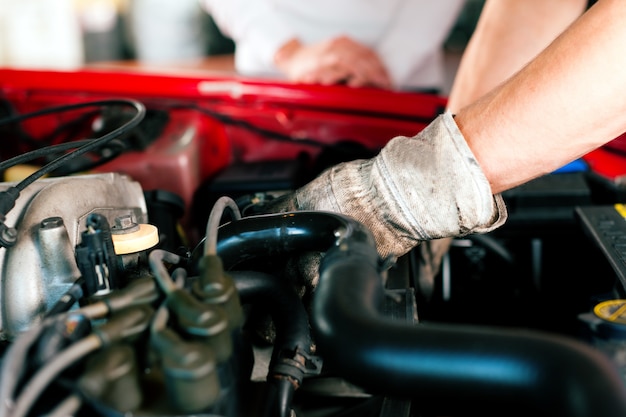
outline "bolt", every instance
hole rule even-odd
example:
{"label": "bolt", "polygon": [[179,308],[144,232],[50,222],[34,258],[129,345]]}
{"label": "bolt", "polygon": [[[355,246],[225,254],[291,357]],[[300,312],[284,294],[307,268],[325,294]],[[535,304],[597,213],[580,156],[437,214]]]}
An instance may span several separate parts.
{"label": "bolt", "polygon": [[114,221],[115,223],[111,229],[112,233],[118,233],[122,234],[137,231],[140,226],[133,221],[132,215],[128,214],[127,215],[123,215],[116,217]]}
{"label": "bolt", "polygon": [[45,219],[41,222],[40,227],[43,229],[51,229],[61,227],[64,225],[63,219],[60,217],[55,217],[50,217]]}
{"label": "bolt", "polygon": [[135,224],[134,223],[131,215],[122,215],[124,216],[120,216],[115,219],[115,223],[116,227],[123,229],[131,227]]}
{"label": "bolt", "polygon": [[1,238],[0,238],[5,245],[6,246],[11,246],[16,242],[17,238],[17,231],[15,228],[9,227],[3,225],[1,233]]}

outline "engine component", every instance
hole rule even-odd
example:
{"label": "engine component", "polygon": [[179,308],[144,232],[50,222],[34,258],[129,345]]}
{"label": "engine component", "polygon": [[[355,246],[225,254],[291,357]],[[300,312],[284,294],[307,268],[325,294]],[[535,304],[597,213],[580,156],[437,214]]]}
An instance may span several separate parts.
{"label": "engine component", "polygon": [[[235,201],[219,198],[207,223],[204,253],[198,257],[168,241],[168,246],[177,253],[154,247],[159,239],[157,228],[147,224],[147,196],[137,183],[122,175],[103,174],[0,185],[0,236],[0,338],[9,341],[0,376],[0,417],[22,417],[44,413],[52,416],[82,414],[155,416],[188,415],[292,417],[297,407],[296,391],[313,375],[351,384],[363,398],[385,399],[387,414],[409,416],[409,399],[420,405],[420,411],[443,413],[478,409],[486,415],[508,406],[549,415],[603,416],[626,414],[625,385],[610,362],[597,351],[573,340],[533,332],[523,333],[503,329],[407,323],[383,312],[393,293],[384,288],[381,271],[389,266],[379,260],[370,230],[350,218],[330,213],[303,212],[242,218]],[[272,318],[275,333],[261,400],[250,394],[257,380],[251,378],[253,357],[246,326],[259,307]],[[298,257],[311,252],[324,252],[310,312],[293,288],[292,271],[284,270],[287,257]],[[167,205],[164,211],[170,238],[175,234],[176,207],[168,197],[155,199]],[[233,211],[233,221],[220,227],[224,208]],[[252,397],[264,404],[260,407],[248,404]],[[402,293],[415,302],[415,293]]]}
{"label": "engine component", "polygon": [[[86,229],[87,217],[92,213],[99,213],[112,225],[119,216],[131,215],[141,223],[147,223],[147,210],[141,186],[127,177],[112,173],[39,180],[27,187],[16,201],[15,206],[8,214],[6,222],[13,225],[16,230],[16,241],[14,245],[0,252],[0,268],[2,280],[0,288],[0,339],[10,339],[51,308],[81,275],[75,260],[74,247],[81,242],[81,232]],[[0,184],[0,190],[8,189],[12,184]]]}
{"label": "engine component", "polygon": [[[312,323],[319,349],[326,362],[348,380],[373,392],[414,399],[427,411],[440,410],[454,413],[472,408],[488,414],[499,414],[505,405],[544,415],[601,416],[626,415],[626,390],[619,374],[607,357],[586,345],[572,339],[532,332],[507,331],[503,329],[446,325],[405,326],[384,318],[378,313],[384,293],[372,237],[364,226],[338,215],[304,212],[278,217],[245,218],[224,228],[219,252],[227,265],[259,256],[279,255],[284,248],[314,250],[328,249],[322,261],[319,285],[314,296]],[[283,244],[268,245],[274,238]],[[241,245],[243,234],[246,242],[245,248]]]}
{"label": "engine component", "polygon": [[99,352],[88,360],[85,371],[81,377],[79,383],[82,392],[90,398],[102,398],[103,403],[116,404],[116,408],[122,412],[126,412],[137,409],[143,400],[143,396],[139,384],[139,368],[135,354],[131,346],[124,344],[118,344]]}
{"label": "engine component", "polygon": [[[109,221],[118,228],[146,220],[141,187],[127,178],[113,174],[40,181],[26,203],[21,197],[11,214],[18,233],[15,245],[7,250],[2,267],[12,266],[2,283],[16,285],[15,274],[24,277],[11,252],[23,248],[25,256],[39,262],[44,253],[58,261],[51,264],[37,263],[40,282],[28,281],[46,291],[52,282],[85,303],[76,310],[51,315],[38,322],[38,314],[23,319],[29,329],[15,338],[3,360],[0,401],[8,415],[21,417],[49,404],[37,402],[59,374],[62,383],[55,388],[70,391],[66,399],[53,404],[52,415],[75,412],[82,407],[103,415],[130,413],[149,416],[207,414],[231,417],[240,416],[250,380],[249,351],[241,334],[245,317],[239,304],[269,306],[277,331],[268,373],[266,406],[270,416],[291,416],[294,393],[308,376],[320,373],[322,354],[326,370],[366,389],[366,393],[418,400],[422,410],[458,411],[458,407],[474,407],[488,414],[510,405],[545,414],[597,416],[626,414],[624,386],[615,369],[596,350],[572,340],[530,332],[522,333],[498,329],[426,324],[406,325],[378,313],[384,298],[382,268],[371,233],[364,226],[347,217],[330,213],[302,212],[239,218],[217,228],[213,214],[207,227],[206,251],[200,259],[188,258],[160,249],[152,249],[142,272],[118,288],[89,299],[74,290],[80,274],[71,249],[85,244],[84,232],[103,230]],[[309,334],[309,316],[294,291],[270,272],[288,257],[309,252],[325,252],[310,317],[314,338]],[[85,316],[93,327],[54,343],[52,351],[36,345],[55,339],[55,329],[68,325],[75,314]],[[82,192],[71,208],[62,205],[58,192],[75,192],[80,186],[96,193]],[[114,255],[93,264],[103,271],[125,255]],[[36,369],[29,352],[42,352],[41,357],[51,358]],[[59,297],[46,293],[47,300],[39,307],[42,312]],[[80,362],[79,377],[62,374]],[[51,272],[67,278],[59,284],[48,279]],[[85,359],[98,350],[99,365]],[[575,386],[576,396],[572,398],[569,388]],[[131,350],[117,343],[129,343]],[[107,242],[92,245],[98,249]]]}
{"label": "engine component", "polygon": [[118,288],[118,282],[117,275],[121,273],[121,264],[116,257],[110,229],[108,223],[104,217],[97,213],[91,213],[87,218],[87,230],[81,233],[81,242],[76,248],[76,255],[78,268],[81,272],[84,282],[87,296],[106,294]]}
{"label": "engine component", "polygon": [[229,357],[221,358],[216,357],[215,351],[209,344],[196,341],[187,341],[172,329],[165,327],[167,309],[163,308],[159,311],[165,317],[161,321],[164,326],[153,326],[151,342],[159,357],[163,371],[169,404],[175,409],[187,413],[199,412],[218,403],[220,392],[220,382],[218,374],[218,360],[223,361]]}
{"label": "engine component", "polygon": [[622,299],[607,299],[595,305],[592,312],[584,313],[579,315],[579,319],[587,326],[590,340],[593,346],[606,353],[614,361],[620,372],[625,382],[626,380],[626,300]]}
{"label": "engine component", "polygon": [[158,228],[150,224],[139,224],[135,223],[130,215],[116,217],[115,222],[111,229],[111,235],[116,254],[121,255],[126,255],[132,253],[141,252],[156,246],[159,242]]}

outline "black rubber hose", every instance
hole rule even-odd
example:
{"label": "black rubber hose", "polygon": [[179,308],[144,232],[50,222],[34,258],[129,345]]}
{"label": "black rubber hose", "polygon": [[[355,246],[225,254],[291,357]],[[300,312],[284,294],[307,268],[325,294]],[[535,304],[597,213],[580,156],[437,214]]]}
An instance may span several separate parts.
{"label": "black rubber hose", "polygon": [[276,327],[276,335],[275,350],[285,350],[294,351],[298,349],[310,354],[311,341],[308,315],[300,299],[294,289],[290,287],[276,277],[265,273],[252,271],[229,271],[235,282],[242,304],[248,304],[261,305],[267,309]]}
{"label": "black rubber hose", "polygon": [[[287,417],[291,415],[291,404],[294,393],[307,371],[308,364],[300,362],[311,358],[312,345],[308,315],[300,298],[293,288],[276,277],[262,272],[230,270],[229,274],[233,277],[240,297],[243,304],[260,303],[267,308],[276,327],[276,338],[268,373],[268,380],[274,388],[271,392],[267,405],[266,415],[274,417]],[[353,239],[372,239],[368,233],[361,230],[361,226],[344,217],[328,214],[309,212],[302,212],[295,215],[275,215],[244,218],[220,228],[217,251],[223,262],[226,269],[230,269],[243,262],[255,259],[308,251],[324,251],[337,242],[337,237],[341,235],[353,236]],[[373,246],[373,240],[368,242]]]}
{"label": "black rubber hose", "polygon": [[281,417],[292,417],[291,409],[292,410],[291,406],[293,399],[294,392],[294,388],[291,382],[285,379],[280,379],[275,384],[278,392],[276,398],[277,398],[277,402],[274,406],[273,412],[272,416]]}
{"label": "black rubber hose", "polygon": [[415,400],[421,409],[447,414],[464,413],[474,409],[482,415],[501,414],[504,408],[541,415],[578,416],[583,417],[626,416],[626,389],[615,367],[601,352],[572,339],[545,333],[498,328],[427,324],[412,326],[402,325],[382,316],[378,308],[385,293],[376,266],[366,261],[375,254],[366,250],[348,250],[333,248],[326,255],[320,268],[320,280],[313,303],[314,316],[311,320],[320,354],[345,378],[374,392]]}
{"label": "black rubber hose", "polygon": [[484,327],[427,324],[408,326],[383,317],[379,309],[384,291],[378,270],[376,252],[371,236],[357,223],[335,214],[303,212],[243,219],[225,226],[221,232],[223,238],[218,245],[218,252],[233,262],[239,257],[247,259],[294,250],[319,250],[325,245],[327,250],[320,271],[320,281],[314,298],[312,323],[315,340],[324,359],[341,376],[376,393],[415,400],[418,407],[445,413],[466,413],[471,410],[485,414],[501,413],[504,409],[550,415],[585,417],[626,416],[626,391],[620,376],[611,362],[603,354],[576,340],[538,332]]}
{"label": "black rubber hose", "polygon": [[626,416],[626,392],[619,376],[606,357],[586,345],[563,337],[528,331],[479,327],[425,324],[414,327],[403,326],[382,317],[376,308],[384,294],[377,271],[358,258],[336,256],[323,261],[320,283],[314,300],[312,324],[320,353],[341,375],[373,392],[414,399],[424,409],[435,409],[443,413],[466,413],[470,408],[485,414],[502,413],[503,406],[545,415],[578,416]]}
{"label": "black rubber hose", "polygon": [[268,371],[268,381],[276,387],[268,404],[269,410],[267,415],[274,417],[289,417],[293,395],[296,389],[296,380],[299,385],[303,376],[301,366],[292,366],[298,362],[292,360],[298,355],[294,352],[304,353],[309,358],[311,354],[311,339],[308,315],[300,298],[293,288],[278,278],[269,274],[252,271],[231,271],[230,274],[235,282],[242,304],[250,304],[266,308],[269,313],[276,328],[276,336],[271,360]]}
{"label": "black rubber hose", "polygon": [[288,252],[292,254],[309,251],[326,251],[348,237],[352,241],[365,241],[369,245],[374,245],[374,241],[369,231],[358,223],[344,216],[332,213],[304,211],[300,212],[246,217],[237,221],[226,224],[220,228],[218,238],[217,251],[226,269],[233,269],[238,265],[251,260],[260,260],[263,264],[267,258],[273,258],[284,257]]}

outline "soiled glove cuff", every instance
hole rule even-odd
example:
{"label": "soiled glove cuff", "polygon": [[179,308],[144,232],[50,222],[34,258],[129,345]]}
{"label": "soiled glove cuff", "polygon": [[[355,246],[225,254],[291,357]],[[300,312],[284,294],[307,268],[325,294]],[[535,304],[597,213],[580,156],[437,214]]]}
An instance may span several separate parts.
{"label": "soiled glove cuff", "polygon": [[390,141],[374,159],[344,163],[329,169],[313,181],[296,192],[296,209],[301,210],[325,210],[346,214],[365,224],[374,233],[380,257],[401,256],[423,241],[446,237],[460,236],[476,232],[482,233],[495,229],[505,222],[507,215],[505,206],[500,195],[492,195],[489,184],[450,113],[444,113],[415,137],[397,137]]}

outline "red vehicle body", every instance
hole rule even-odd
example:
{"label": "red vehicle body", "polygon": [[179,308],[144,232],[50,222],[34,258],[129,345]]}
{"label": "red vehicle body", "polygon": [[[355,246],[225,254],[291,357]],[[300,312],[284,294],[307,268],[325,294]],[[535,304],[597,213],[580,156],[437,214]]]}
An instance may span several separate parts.
{"label": "red vehicle body", "polygon": [[[324,144],[332,144],[342,140],[351,140],[373,149],[379,148],[395,135],[415,135],[446,106],[446,98],[435,95],[333,86],[300,85],[271,80],[251,79],[217,73],[173,75],[120,70],[40,71],[0,69],[0,97],[9,102],[17,112],[23,113],[51,106],[108,98],[132,98],[169,109],[173,120],[160,139],[144,152],[121,156],[120,160],[99,169],[123,170],[135,175],[150,188],[158,184],[181,194],[186,201],[192,188],[200,181],[214,174],[235,160],[247,162],[293,158],[303,151],[315,153],[316,147],[305,144],[309,139]],[[626,175],[625,152],[626,137],[620,136],[603,148],[583,157],[592,170],[612,181]],[[177,135],[177,129],[187,125],[196,126],[195,138],[185,149],[175,148],[167,139]],[[36,135],[42,135],[54,128],[64,117],[28,122],[28,129]],[[293,143],[268,139],[242,126],[246,124],[290,137]],[[235,123],[226,123],[211,117],[210,112],[232,119]],[[198,111],[200,107],[210,113]]]}
{"label": "red vehicle body", "polygon": [[[291,160],[304,152],[314,158],[323,146],[345,141],[356,143],[376,151],[395,135],[415,135],[445,107],[445,98],[433,95],[394,92],[375,89],[354,89],[343,86],[306,86],[267,80],[252,80],[224,74],[199,74],[171,75],[114,70],[85,70],[74,72],[0,70],[0,97],[19,114],[59,105],[111,98],[130,98],[139,100],[147,106],[165,110],[169,119],[160,137],[143,150],[126,153],[111,162],[101,166],[96,170],[126,173],[140,182],[145,189],[159,188],[179,194],[187,206],[191,203],[194,192],[200,184],[234,162],[253,162],[273,160]],[[47,136],[63,122],[77,116],[73,113],[38,118],[24,123],[24,127],[34,138]]]}

